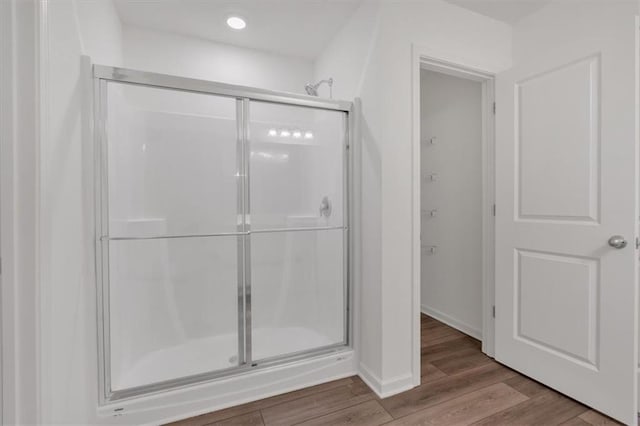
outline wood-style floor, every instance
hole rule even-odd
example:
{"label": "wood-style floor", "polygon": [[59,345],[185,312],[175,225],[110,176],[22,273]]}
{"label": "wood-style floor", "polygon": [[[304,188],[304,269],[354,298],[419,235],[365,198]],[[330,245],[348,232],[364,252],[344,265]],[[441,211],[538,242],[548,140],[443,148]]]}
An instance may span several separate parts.
{"label": "wood-style floor", "polygon": [[245,426],[270,425],[527,425],[613,425],[618,423],[562,395],[503,366],[484,355],[479,342],[442,323],[422,315],[422,384],[414,389],[385,399],[378,398],[359,377],[355,376],[191,418],[174,424],[182,426],[209,425],[241,425]]}

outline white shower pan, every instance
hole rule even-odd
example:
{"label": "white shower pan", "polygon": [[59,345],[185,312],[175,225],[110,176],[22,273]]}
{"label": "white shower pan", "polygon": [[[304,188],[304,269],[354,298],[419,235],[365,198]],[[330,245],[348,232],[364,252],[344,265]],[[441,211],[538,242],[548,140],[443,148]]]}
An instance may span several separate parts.
{"label": "white shower pan", "polygon": [[[169,381],[179,377],[188,377],[197,375],[207,371],[220,371],[238,367],[238,360],[237,351],[238,339],[237,335],[228,334],[218,336],[188,341],[183,344],[155,351],[146,355],[118,375],[112,382],[112,387],[114,391],[127,389]],[[286,353],[295,353],[305,351],[313,348],[326,347],[334,343],[331,339],[313,330],[300,327],[286,327],[282,328],[260,328],[253,331],[252,335],[257,347],[265,349],[253,352],[255,359],[267,359],[273,356],[272,350],[267,348],[275,348]]]}

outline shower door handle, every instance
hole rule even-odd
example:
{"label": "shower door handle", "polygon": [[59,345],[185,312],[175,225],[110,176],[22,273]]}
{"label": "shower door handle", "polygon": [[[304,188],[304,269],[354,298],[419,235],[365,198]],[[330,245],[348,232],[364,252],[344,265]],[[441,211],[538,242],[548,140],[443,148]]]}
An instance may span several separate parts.
{"label": "shower door handle", "polygon": [[332,211],[332,207],[331,202],[327,196],[326,196],[322,198],[321,204],[319,210],[321,216],[328,217],[331,215]]}

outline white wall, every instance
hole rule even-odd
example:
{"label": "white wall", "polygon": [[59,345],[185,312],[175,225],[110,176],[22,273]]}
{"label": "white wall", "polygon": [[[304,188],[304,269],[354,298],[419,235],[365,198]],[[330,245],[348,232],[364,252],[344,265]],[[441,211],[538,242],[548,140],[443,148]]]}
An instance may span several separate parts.
{"label": "white wall", "polygon": [[[380,16],[380,8],[376,1],[365,1],[354,13],[348,22],[332,39],[328,45],[314,61],[314,81],[334,77],[333,92],[334,98],[338,99],[351,100],[361,94],[365,70],[369,64],[370,57],[377,38]],[[328,96],[329,92],[327,87],[323,85],[319,90],[319,96]]]}
{"label": "white wall", "polygon": [[202,40],[194,38],[133,27],[124,26],[124,58],[125,66],[130,68],[221,82],[296,93],[304,93],[304,86],[313,79],[313,64],[307,60]]}
{"label": "white wall", "polygon": [[[88,74],[82,74],[81,55],[87,54],[98,60],[119,65],[121,60],[120,47],[120,31],[111,1],[80,1],[63,0],[48,3],[47,16],[47,33],[42,36],[48,42],[43,48],[44,59],[42,80],[43,112],[43,135],[40,148],[40,249],[39,254],[41,284],[41,326],[42,422],[63,423],[86,423],[93,415],[97,398],[96,375],[96,345],[95,302],[93,262],[93,223],[92,178],[90,172],[92,149],[87,124],[91,109],[84,102],[89,89],[84,85]],[[91,22],[82,28],[79,22]]]}
{"label": "white wall", "polygon": [[[370,53],[362,39],[368,29],[357,29],[373,25],[376,19],[361,11],[357,12],[345,31],[341,32],[320,58],[316,75],[355,75],[362,64],[366,64],[359,79],[363,82],[359,92],[353,93],[363,99],[363,133],[361,162],[362,196],[362,240],[361,367],[364,377],[382,394],[394,393],[411,387],[419,377],[419,355],[413,349],[415,319],[412,314],[413,280],[412,236],[418,231],[412,228],[412,113],[412,44],[419,45],[430,56],[491,72],[498,72],[510,67],[511,49],[511,28],[507,25],[438,0],[383,2],[376,6],[367,3],[361,7],[379,7],[379,28],[367,31],[375,38]],[[340,47],[344,42],[360,46],[352,51],[357,59],[348,60]]]}
{"label": "white wall", "polygon": [[[360,211],[365,212],[351,225],[356,254],[353,260],[361,259],[354,276],[360,281],[353,284],[361,286],[356,292],[359,297],[353,313],[359,315],[354,318],[355,328],[358,332],[356,345],[361,367],[368,376],[377,375],[381,367],[381,350],[375,343],[380,341],[378,337],[382,323],[381,309],[380,280],[381,273],[380,266],[381,257],[380,226],[381,202],[380,193],[381,177],[379,149],[371,136],[371,127],[379,123],[382,117],[374,118],[376,113],[382,113],[381,109],[376,107],[374,102],[369,102],[362,89],[373,49],[376,45],[380,16],[380,10],[378,2],[363,2],[348,22],[334,38],[315,62],[315,80],[334,77],[333,96],[337,99],[351,100],[358,96],[363,96],[363,113],[368,119],[361,122],[362,139],[367,140],[365,144],[359,142],[354,144],[350,154],[355,156],[354,161],[355,187],[360,186],[360,190],[352,196],[357,197],[352,206],[356,215]],[[319,95],[327,96],[326,88],[321,88]],[[368,323],[364,324],[364,318]]]}
{"label": "white wall", "polygon": [[114,6],[112,0],[103,1],[89,0],[73,0],[75,7],[75,17],[77,21],[78,34],[82,50],[91,56],[92,62],[100,64],[106,64],[116,66],[121,66],[123,58],[123,28],[118,15]]}
{"label": "white wall", "polygon": [[[421,233],[422,237],[421,276],[421,306],[423,312],[447,323],[477,338],[482,337],[482,280],[483,274],[482,257],[482,83],[427,70],[421,70],[421,171],[422,175],[421,198]],[[437,174],[436,181],[430,181],[427,176],[433,173]],[[429,144],[430,138],[435,138],[435,144]],[[435,246],[435,252],[431,253],[429,246]]]}

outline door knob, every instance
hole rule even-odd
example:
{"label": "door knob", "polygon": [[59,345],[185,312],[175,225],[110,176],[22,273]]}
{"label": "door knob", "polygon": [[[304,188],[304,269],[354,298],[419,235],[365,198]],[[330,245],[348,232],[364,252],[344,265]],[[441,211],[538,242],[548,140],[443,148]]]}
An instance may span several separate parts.
{"label": "door knob", "polygon": [[608,240],[608,244],[612,247],[619,249],[625,248],[627,246],[627,242],[624,238],[623,236],[618,235],[614,235]]}

